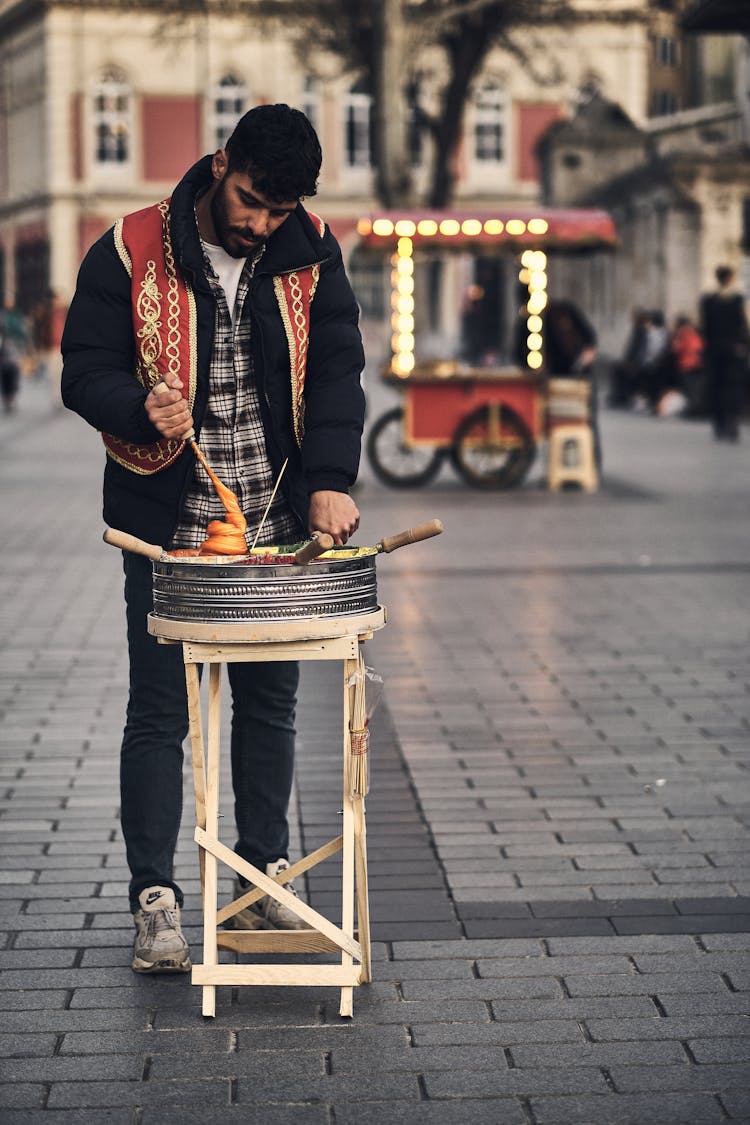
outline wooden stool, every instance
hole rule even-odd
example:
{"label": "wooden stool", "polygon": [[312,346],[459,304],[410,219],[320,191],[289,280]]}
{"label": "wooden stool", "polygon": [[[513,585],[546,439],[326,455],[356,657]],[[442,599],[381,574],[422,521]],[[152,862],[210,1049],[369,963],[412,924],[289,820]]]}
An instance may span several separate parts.
{"label": "wooden stool", "polygon": [[576,485],[588,492],[598,491],[598,477],[595,461],[593,437],[591,427],[586,423],[580,423],[553,426],[549,435],[547,476],[548,488],[554,491],[571,484]]}
{"label": "wooden stool", "polygon": [[[202,1015],[214,1017],[216,985],[332,985],[341,987],[340,1015],[352,1016],[354,985],[371,980],[371,967],[364,793],[351,792],[352,750],[362,754],[362,731],[352,730],[352,716],[364,714],[364,688],[361,644],[386,623],[384,609],[351,617],[274,622],[189,623],[148,615],[149,632],[163,643],[181,643],[186,676],[195,799],[203,907],[203,962],[192,966],[192,982],[203,987]],[[221,665],[234,661],[339,660],[343,661],[343,821],[341,834],[272,879],[218,841]],[[290,893],[283,885],[341,850],[342,854],[342,919],[340,927]],[[289,908],[312,929],[287,931],[225,931],[216,927],[265,894]],[[340,964],[306,965],[294,964],[252,965],[218,964],[218,950],[264,953],[341,952]],[[219,860],[255,887],[220,908],[217,901]],[[205,753],[198,665],[209,664],[208,704]],[[355,939],[354,920],[355,896],[358,927]]]}

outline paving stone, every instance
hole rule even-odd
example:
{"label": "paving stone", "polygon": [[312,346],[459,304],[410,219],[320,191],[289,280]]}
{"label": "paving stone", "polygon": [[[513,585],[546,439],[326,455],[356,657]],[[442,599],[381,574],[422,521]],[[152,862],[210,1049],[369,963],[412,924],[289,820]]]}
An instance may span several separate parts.
{"label": "paving stone", "polygon": [[742,1063],[731,1063],[695,1066],[686,1063],[678,1067],[622,1067],[614,1066],[609,1069],[610,1077],[617,1091],[624,1093],[642,1093],[646,1091],[685,1091],[689,1089],[724,1092],[734,1090],[748,1092],[748,1067]]}
{"label": "paving stone", "polygon": [[33,1109],[27,1100],[23,1109],[3,1109],[3,1125],[44,1125],[98,1125],[103,1122],[107,1125],[132,1125],[133,1112],[131,1108],[100,1107],[65,1110]]}
{"label": "paving stone", "polygon": [[36,1058],[5,1060],[2,1069],[2,1081],[16,1083],[36,1081],[42,1080],[46,1083],[61,1082],[77,1082],[100,1081],[104,1073],[109,1081],[123,1080],[130,1081],[140,1081],[143,1071],[143,1063],[140,1057],[117,1058],[109,1057],[105,1060],[91,1057],[67,1058],[55,1057],[40,1059]]}
{"label": "paving stone", "polygon": [[313,1080],[308,1076],[285,1072],[284,1083],[279,1083],[278,1075],[266,1073],[252,1078],[239,1078],[237,1090],[237,1103],[245,1106],[302,1101],[321,1101],[329,1103],[402,1100],[418,1102],[420,1098],[419,1084],[415,1075],[408,1073],[375,1073],[351,1075],[324,1075]]}
{"label": "paving stone", "polygon": [[720,1018],[714,1018],[710,1015],[683,1016],[667,1017],[650,1020],[644,1020],[636,1018],[623,1018],[619,1020],[612,1020],[592,1018],[587,1020],[587,1026],[594,1040],[632,1040],[689,1039],[695,1037],[706,1037],[717,1036],[729,1038],[735,1035],[747,1034],[748,1024],[747,1018],[733,1014],[728,1014]]}
{"label": "paving stone", "polygon": [[511,1095],[527,1097],[533,1094],[565,1094],[587,1092],[607,1092],[608,1088],[600,1069],[588,1066],[581,1066],[570,1070],[553,1069],[504,1070],[489,1072],[472,1068],[458,1069],[449,1074],[426,1071],[424,1075],[424,1084],[429,1098],[458,1098],[476,1096],[496,1098]]}
{"label": "paving stone", "polygon": [[709,1094],[629,1095],[610,1094],[581,1097],[530,1098],[530,1105],[536,1121],[541,1125],[569,1125],[631,1125],[634,1121],[640,1125],[664,1125],[674,1123],[709,1125],[726,1119],[717,1101]]}
{"label": "paving stone", "polygon": [[721,1102],[733,1121],[747,1121],[750,1117],[750,1094],[746,1088],[743,1090],[721,1090]]}
{"label": "paving stone", "polygon": [[586,1042],[582,1044],[559,1043],[551,1044],[520,1044],[511,1046],[511,1054],[515,1066],[519,1068],[555,1067],[576,1068],[580,1066],[609,1067],[618,1063],[622,1066],[643,1064],[657,1067],[684,1062],[687,1058],[680,1042],[665,1037],[665,1041],[644,1043],[636,1042],[596,1043]]}
{"label": "paving stone", "polygon": [[82,1104],[92,1107],[142,1106],[146,1101],[150,1106],[164,1104],[173,1107],[177,1104],[201,1104],[208,1112],[218,1112],[229,1100],[229,1080],[207,1078],[198,1082],[159,1083],[100,1081],[52,1083],[47,1106],[52,1109],[75,1108]]}
{"label": "paving stone", "polygon": [[45,1087],[39,1083],[35,1084],[28,1082],[16,1085],[0,1084],[0,1106],[3,1110],[10,1108],[29,1107],[39,1109],[43,1108],[46,1092]]}
{"label": "paving stone", "polygon": [[509,999],[544,998],[554,999],[562,997],[563,993],[557,981],[551,977],[519,977],[507,979],[499,978],[443,981],[431,980],[422,982],[410,981],[402,983],[401,993],[405,1001],[430,999],[435,1000],[474,999],[490,1000]]}
{"label": "paving stone", "polygon": [[681,974],[657,973],[634,974],[631,970],[631,974],[602,974],[589,977],[581,975],[565,976],[566,989],[571,996],[658,995],[665,998],[674,993],[689,1002],[695,999],[697,993],[709,993],[721,998],[731,999],[719,973],[703,975],[697,970],[687,982]]}
{"label": "paving stone", "polygon": [[[329,1125],[330,1115],[328,1107],[295,1103],[287,1106],[281,1105],[270,1105],[266,1103],[263,1107],[263,1125]],[[144,1106],[141,1120],[146,1125],[206,1125],[206,1108],[184,1105],[173,1107],[159,1105],[155,1107]],[[248,1112],[246,1106],[226,1105],[220,1108],[221,1121],[240,1125],[248,1125]]]}
{"label": "paving stone", "polygon": [[442,1102],[430,1101],[411,1104],[385,1103],[364,1103],[360,1106],[336,1105],[336,1125],[382,1125],[386,1121],[395,1125],[499,1125],[527,1125],[528,1118],[520,1104],[513,1099],[469,1100]]}
{"label": "paving stone", "polygon": [[688,1038],[688,1044],[689,1050],[697,1063],[708,1063],[750,1062],[750,1035],[741,1035],[734,1035],[730,1038]]}
{"label": "paving stone", "polygon": [[615,931],[609,919],[592,918],[540,919],[536,918],[522,919],[506,918],[468,919],[464,921],[464,928],[468,938],[513,937],[536,936],[541,937],[565,935],[570,936],[579,936],[596,935],[604,937],[611,936]]}
{"label": "paving stone", "polygon": [[6,1026],[6,1031],[0,1034],[0,1057],[9,1058],[35,1057],[40,1058],[52,1056],[55,1045],[55,1036],[39,1034],[9,1034]]}

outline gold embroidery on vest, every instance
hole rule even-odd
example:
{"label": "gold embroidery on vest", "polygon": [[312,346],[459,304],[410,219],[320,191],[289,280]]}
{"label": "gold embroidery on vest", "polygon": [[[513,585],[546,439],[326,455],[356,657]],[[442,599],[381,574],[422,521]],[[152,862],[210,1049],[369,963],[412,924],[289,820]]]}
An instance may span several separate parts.
{"label": "gold embroidery on vest", "polygon": [[159,379],[156,363],[162,353],[161,328],[162,296],[158,288],[156,277],[156,263],[152,260],[148,260],[144,277],[141,281],[136,302],[136,311],[142,323],[136,334],[140,349],[139,366],[139,377],[145,386],[150,387]]}
{"label": "gold embroidery on vest", "polygon": [[[165,200],[155,206],[161,218],[161,246],[164,257],[164,275],[166,279],[166,332],[164,332],[163,314],[164,297],[158,287],[157,265],[151,258],[145,261],[143,278],[134,297],[134,320],[138,325],[136,331],[135,375],[145,388],[150,389],[166,371],[181,377],[180,348],[186,334],[188,353],[184,364],[188,369],[187,397],[192,409],[197,385],[197,311],[194,292],[183,278],[184,302],[172,247],[169,222],[171,201]],[[109,457],[130,471],[140,475],[149,475],[172,464],[184,447],[185,442],[175,439],[163,439],[149,445],[139,445],[103,434]],[[120,218],[114,227],[114,240],[119,257],[132,280],[133,274],[132,259],[124,240],[124,220]]]}
{"label": "gold embroidery on vest", "polygon": [[123,238],[123,227],[124,219],[120,218],[116,222],[113,229],[114,239],[116,249],[124,267],[129,277],[132,278],[132,262]]}

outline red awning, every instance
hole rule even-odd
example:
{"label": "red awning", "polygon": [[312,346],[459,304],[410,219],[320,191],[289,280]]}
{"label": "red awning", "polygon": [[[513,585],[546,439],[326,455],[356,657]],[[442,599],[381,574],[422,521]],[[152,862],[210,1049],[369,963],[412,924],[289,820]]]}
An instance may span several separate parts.
{"label": "red awning", "polygon": [[357,228],[363,243],[371,247],[390,248],[397,244],[399,237],[411,237],[415,247],[429,244],[464,249],[476,246],[515,246],[584,248],[615,245],[617,240],[615,225],[611,216],[603,210],[576,208],[506,208],[494,210],[421,210],[377,212],[359,220]]}

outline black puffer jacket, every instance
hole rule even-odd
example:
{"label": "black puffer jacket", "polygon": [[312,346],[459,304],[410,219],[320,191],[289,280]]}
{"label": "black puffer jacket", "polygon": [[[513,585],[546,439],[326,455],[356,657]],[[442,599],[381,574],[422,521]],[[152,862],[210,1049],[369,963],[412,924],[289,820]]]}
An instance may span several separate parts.
{"label": "black puffer jacket", "polygon": [[[357,475],[364,410],[360,376],[364,362],[356,303],[344,269],[340,248],[328,228],[322,238],[301,204],[271,237],[254,277],[250,294],[254,359],[267,446],[275,477],[287,456],[290,460],[281,485],[300,523],[300,535],[306,533],[309,493],[320,490],[347,491]],[[144,410],[145,390],[135,377],[130,278],[120,261],[111,229],[91,247],[82,265],[63,335],[62,401],[98,430],[137,444],[150,444],[160,437]],[[189,445],[172,465],[150,477],[132,472],[108,457],[104,477],[104,520],[108,525],[162,545],[169,543],[196,460]],[[211,159],[206,156],[188,172],[171,196],[172,238],[176,261],[194,290],[197,309],[197,384],[193,415],[198,438],[206,407],[215,324],[215,301],[204,275],[202,253],[194,216],[194,197],[211,182]],[[293,434],[289,350],[273,286],[273,277],[321,262],[320,280],[311,307],[311,326],[305,390],[305,434],[300,451]]]}

